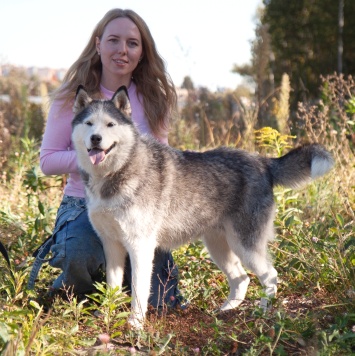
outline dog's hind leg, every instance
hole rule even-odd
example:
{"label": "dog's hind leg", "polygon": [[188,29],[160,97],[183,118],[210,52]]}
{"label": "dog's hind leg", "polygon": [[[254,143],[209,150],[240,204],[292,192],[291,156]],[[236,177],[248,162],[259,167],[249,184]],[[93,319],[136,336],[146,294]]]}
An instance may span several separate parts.
{"label": "dog's hind leg", "polygon": [[266,298],[261,298],[260,305],[265,311],[269,308],[270,302],[270,298],[275,297],[277,292],[277,272],[268,257],[266,249],[264,253],[264,251],[257,250],[255,251],[249,250],[245,252],[243,260],[243,264],[253,272],[255,273],[263,287],[265,292]]}
{"label": "dog's hind leg", "polygon": [[220,309],[223,311],[235,308],[241,304],[245,297],[250,280],[240,261],[239,257],[230,249],[225,236],[223,232],[219,231],[211,231],[204,234],[203,240],[213,260],[221,270],[227,277],[229,285],[230,291],[229,295],[227,299]]}
{"label": "dog's hind leg", "polygon": [[[277,288],[277,272],[272,263],[268,255],[267,246],[268,242],[272,239],[274,232],[272,219],[270,219],[266,225],[259,231],[254,231],[252,236],[248,237],[244,236],[244,243],[239,243],[236,247],[239,251],[239,255],[242,261],[243,265],[255,273],[263,287],[267,298],[261,300],[261,305],[265,310],[267,307],[267,299],[276,296]],[[235,241],[228,241],[231,247]]]}
{"label": "dog's hind leg", "polygon": [[277,272],[268,257],[267,252],[259,251],[253,251],[249,250],[245,252],[245,256],[244,263],[251,271],[255,273],[263,287],[264,287],[266,296],[271,297],[275,296],[277,291]]}

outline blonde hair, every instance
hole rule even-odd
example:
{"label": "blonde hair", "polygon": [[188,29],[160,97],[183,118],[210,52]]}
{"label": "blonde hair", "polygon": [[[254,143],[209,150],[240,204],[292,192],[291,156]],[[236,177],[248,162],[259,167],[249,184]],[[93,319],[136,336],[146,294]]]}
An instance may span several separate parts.
{"label": "blonde hair", "polygon": [[158,134],[161,129],[168,126],[168,122],[177,109],[177,97],[174,85],[169,75],[166,71],[164,61],[157,51],[154,40],[146,23],[139,15],[132,10],[112,9],[106,13],[96,26],[90,38],[88,43],[79,57],[68,70],[59,89],[53,93],[53,98],[59,99],[63,99],[67,105],[75,96],[77,88],[80,84],[85,86],[89,93],[96,96],[100,93],[100,83],[102,71],[102,65],[101,60],[96,50],[96,37],[101,38],[108,23],[117,18],[122,17],[130,19],[137,27],[141,35],[143,48],[143,58],[133,72],[133,80],[136,85],[138,94],[142,94],[144,111],[153,132]]}

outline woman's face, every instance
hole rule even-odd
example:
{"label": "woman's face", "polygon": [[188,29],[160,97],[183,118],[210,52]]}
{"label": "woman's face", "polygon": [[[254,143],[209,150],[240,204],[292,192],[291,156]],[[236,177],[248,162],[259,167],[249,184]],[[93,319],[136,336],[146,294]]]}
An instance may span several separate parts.
{"label": "woman's face", "polygon": [[100,54],[102,65],[102,75],[101,82],[104,87],[113,91],[117,90],[119,85],[125,85],[128,87],[131,81],[133,71],[137,66],[143,54],[143,49],[141,35],[136,25],[129,18],[116,18],[107,24],[101,39],[97,37],[96,40],[96,46],[97,50]]}

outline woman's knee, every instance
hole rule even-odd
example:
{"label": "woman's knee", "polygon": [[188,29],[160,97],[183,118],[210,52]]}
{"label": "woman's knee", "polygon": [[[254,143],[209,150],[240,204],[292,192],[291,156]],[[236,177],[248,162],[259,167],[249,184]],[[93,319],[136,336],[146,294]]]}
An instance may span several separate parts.
{"label": "woman's knee", "polygon": [[97,240],[95,236],[87,235],[83,238],[82,236],[78,237],[72,237],[67,239],[66,246],[66,257],[71,265],[80,267],[81,266],[89,268],[92,264],[94,270],[97,266],[104,265],[105,261],[104,252],[101,243]]}

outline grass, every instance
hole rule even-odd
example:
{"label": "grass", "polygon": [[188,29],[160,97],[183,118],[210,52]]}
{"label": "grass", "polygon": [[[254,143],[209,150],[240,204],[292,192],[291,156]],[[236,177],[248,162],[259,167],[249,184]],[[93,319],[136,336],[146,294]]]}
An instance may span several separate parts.
{"label": "grass", "polygon": [[[0,227],[1,241],[8,247],[12,268],[7,267],[5,260],[0,259],[0,349],[2,355],[97,355],[138,354],[161,355],[351,355],[355,353],[355,245],[354,224],[355,194],[355,168],[354,147],[349,139],[349,130],[353,129],[348,111],[353,99],[342,110],[332,98],[326,109],[301,108],[299,120],[303,125],[303,134],[296,132],[297,137],[283,136],[268,128],[254,133],[256,151],[276,156],[305,137],[315,137],[332,151],[336,161],[336,168],[327,176],[312,183],[302,190],[275,189],[276,213],[276,238],[270,245],[270,251],[279,274],[279,292],[269,313],[263,313],[257,304],[263,291],[253,274],[246,301],[235,310],[220,315],[216,311],[228,293],[228,286],[224,276],[215,266],[201,243],[183,246],[172,253],[180,271],[180,290],[191,305],[186,310],[178,309],[161,314],[154,310],[149,310],[147,328],[142,332],[135,332],[125,327],[129,308],[129,298],[119,290],[112,290],[103,283],[97,285],[98,292],[79,300],[68,292],[66,298],[56,298],[51,309],[47,311],[39,301],[58,272],[45,264],[41,270],[35,291],[27,291],[26,286],[33,259],[30,253],[50,234],[61,195],[62,183],[61,177],[53,178],[43,177],[38,168],[38,143],[29,139],[23,139],[20,146],[12,152],[6,172],[1,175]],[[334,115],[340,118],[334,123]]]}

